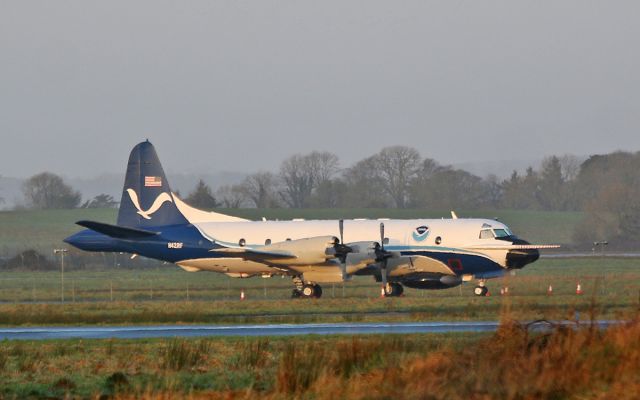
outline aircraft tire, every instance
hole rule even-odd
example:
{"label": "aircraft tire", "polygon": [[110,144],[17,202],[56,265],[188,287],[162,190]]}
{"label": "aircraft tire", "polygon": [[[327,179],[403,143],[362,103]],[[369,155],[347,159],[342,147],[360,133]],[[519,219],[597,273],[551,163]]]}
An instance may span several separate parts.
{"label": "aircraft tire", "polygon": [[477,296],[486,296],[488,292],[488,288],[485,286],[476,286],[474,289],[474,294]]}
{"label": "aircraft tire", "polygon": [[300,298],[301,296],[301,292],[297,289],[293,289],[292,293],[291,298]]}
{"label": "aircraft tire", "polygon": [[392,283],[390,281],[384,291],[385,295],[385,297],[396,297],[400,296],[403,292],[403,288],[401,284],[397,283]]}
{"label": "aircraft tire", "polygon": [[322,289],[320,285],[316,284],[312,286],[314,286],[314,293],[313,297],[318,298],[320,298],[322,295]]}
{"label": "aircraft tire", "polygon": [[306,286],[305,284],[301,292],[302,297],[309,298],[315,297],[316,295],[316,289],[315,285],[311,285],[307,284]]}

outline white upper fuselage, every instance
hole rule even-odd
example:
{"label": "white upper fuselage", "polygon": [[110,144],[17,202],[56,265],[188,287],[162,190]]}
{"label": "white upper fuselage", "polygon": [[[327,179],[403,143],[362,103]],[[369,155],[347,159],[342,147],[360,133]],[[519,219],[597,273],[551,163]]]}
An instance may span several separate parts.
{"label": "white upper fuselage", "polygon": [[[384,222],[385,236],[385,247],[392,251],[407,251],[424,249],[448,251],[470,251],[476,253],[481,251],[473,248],[482,248],[481,253],[504,266],[506,251],[486,250],[493,244],[505,246],[506,242],[493,238],[480,238],[480,232],[490,228],[508,230],[506,226],[499,221],[484,219],[436,219],[382,220],[344,220],[344,243],[369,242],[380,242],[380,224]],[[225,247],[242,247],[241,243],[250,248],[267,244],[313,237],[326,236],[340,237],[338,220],[294,220],[285,221],[200,222],[194,224],[205,237]]]}

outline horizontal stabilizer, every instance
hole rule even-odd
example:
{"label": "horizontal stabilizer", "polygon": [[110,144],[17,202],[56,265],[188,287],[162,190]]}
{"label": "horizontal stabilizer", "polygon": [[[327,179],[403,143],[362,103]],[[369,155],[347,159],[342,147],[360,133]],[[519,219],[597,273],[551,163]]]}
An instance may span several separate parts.
{"label": "horizontal stabilizer", "polygon": [[160,233],[144,230],[113,225],[99,222],[82,220],[75,223],[77,224],[107,236],[119,239],[141,239],[157,235]]}

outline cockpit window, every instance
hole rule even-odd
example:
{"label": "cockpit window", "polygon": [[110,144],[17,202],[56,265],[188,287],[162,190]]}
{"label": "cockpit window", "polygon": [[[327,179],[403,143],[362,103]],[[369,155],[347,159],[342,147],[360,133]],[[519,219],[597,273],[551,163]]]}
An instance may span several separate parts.
{"label": "cockpit window", "polygon": [[502,238],[506,237],[511,236],[510,232],[509,232],[505,229],[494,229],[495,234],[496,238]]}
{"label": "cockpit window", "polygon": [[494,237],[494,235],[491,229],[485,229],[481,230],[479,238],[482,239],[493,239]]}

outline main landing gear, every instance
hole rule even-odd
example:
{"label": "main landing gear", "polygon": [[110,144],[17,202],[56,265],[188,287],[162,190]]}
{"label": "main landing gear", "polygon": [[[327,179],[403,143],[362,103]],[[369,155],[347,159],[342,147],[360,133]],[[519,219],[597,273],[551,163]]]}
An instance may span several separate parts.
{"label": "main landing gear", "polygon": [[299,276],[293,277],[293,282],[296,287],[292,292],[292,298],[320,298],[322,295],[322,289],[320,285],[316,284],[305,284]]}
{"label": "main landing gear", "polygon": [[477,296],[487,296],[489,291],[487,287],[486,288],[485,283],[482,279],[474,289],[474,294]]}
{"label": "main landing gear", "polygon": [[397,297],[402,295],[404,290],[402,285],[400,283],[392,282],[388,282],[384,288],[384,296],[387,297]]}

